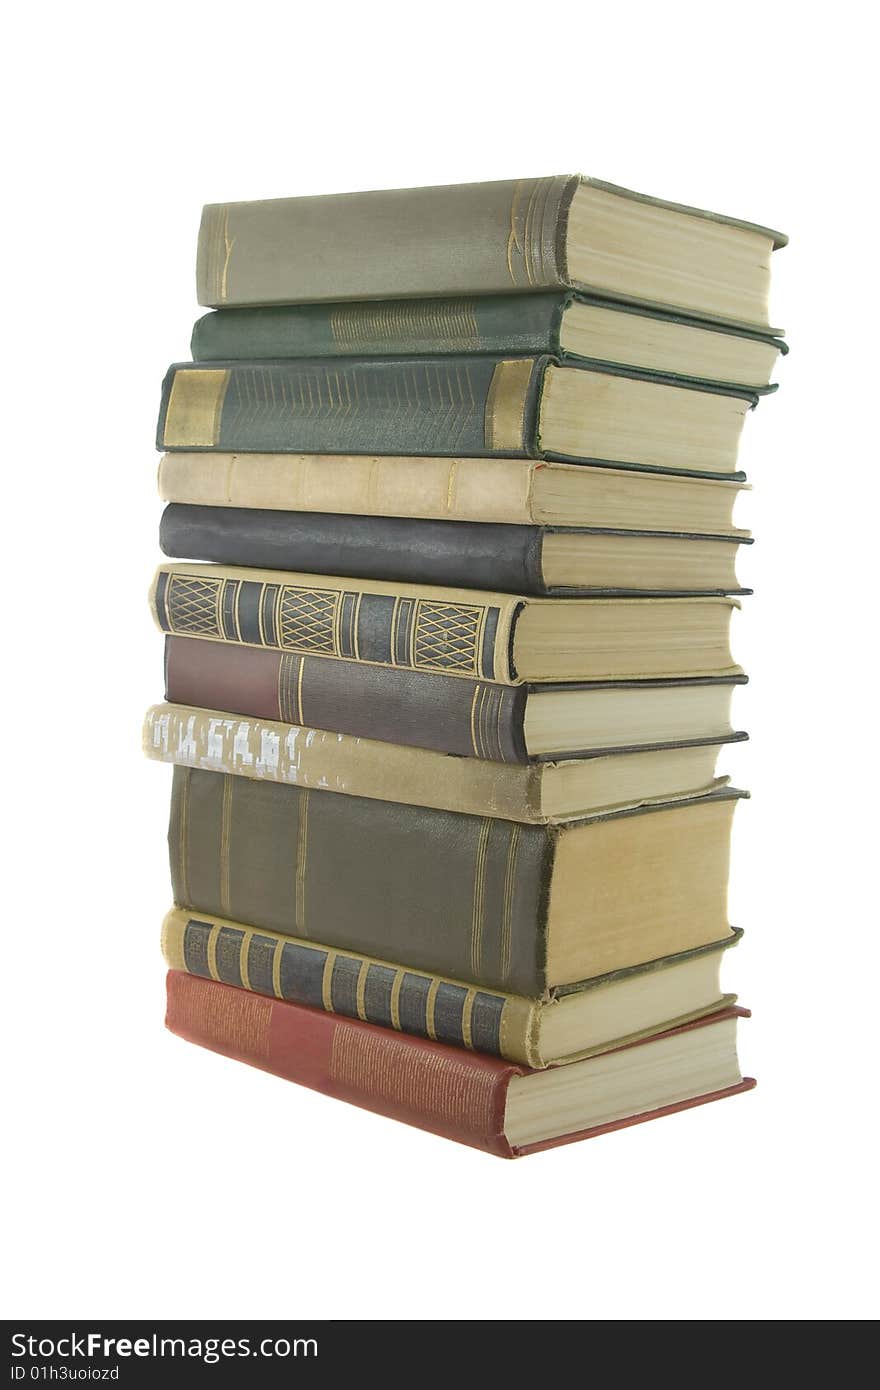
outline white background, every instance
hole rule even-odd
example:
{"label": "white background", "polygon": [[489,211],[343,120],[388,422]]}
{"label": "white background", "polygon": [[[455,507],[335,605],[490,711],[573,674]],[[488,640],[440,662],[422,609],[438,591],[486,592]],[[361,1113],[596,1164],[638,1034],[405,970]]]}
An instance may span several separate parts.
{"label": "white background", "polygon": [[[875,70],[861,5],[492,3],[295,5],[154,4],[42,6],[7,32],[2,223],[4,736],[3,1025],[11,1091],[5,1160],[7,1316],[784,1320],[869,1318],[875,1265],[877,916],[877,269]],[[756,489],[738,514],[758,535],[746,568],[757,593],[739,620],[735,651],[754,677],[736,707],[754,738],[728,765],[754,796],[738,813],[730,914],[747,938],[728,959],[726,981],[755,1012],[741,1031],[743,1068],[761,1079],[751,1095],[512,1164],[499,1161],[314,1095],[166,1036],[158,926],[170,901],[164,841],[171,771],[140,760],[141,711],[161,695],[161,642],[147,615],[146,590],[158,553],[153,439],[160,381],[168,362],[188,356],[199,207],[213,201],[576,171],[786,229],[792,244],[774,258],[773,321],[787,327],[793,350],[778,372],[783,388],[747,420],[740,457]]]}

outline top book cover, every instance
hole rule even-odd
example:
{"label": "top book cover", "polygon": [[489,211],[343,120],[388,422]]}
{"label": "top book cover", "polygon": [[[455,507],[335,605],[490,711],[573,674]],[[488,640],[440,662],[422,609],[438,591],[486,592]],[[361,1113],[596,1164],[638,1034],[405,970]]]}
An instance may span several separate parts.
{"label": "top book cover", "polygon": [[787,243],[783,234],[753,223],[639,194],[595,179],[564,176],[206,205],[203,211],[198,244],[197,283],[199,304],[214,307],[491,294],[569,289],[777,335],[783,330],[770,327],[768,309],[771,251]]}

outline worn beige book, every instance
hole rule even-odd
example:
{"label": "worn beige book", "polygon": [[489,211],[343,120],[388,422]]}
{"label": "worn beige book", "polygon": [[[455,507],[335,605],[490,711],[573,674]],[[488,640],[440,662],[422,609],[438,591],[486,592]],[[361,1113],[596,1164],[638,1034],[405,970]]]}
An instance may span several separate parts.
{"label": "worn beige book", "polygon": [[381,456],[256,453],[212,453],[183,451],[165,454],[159,463],[158,492],[167,502],[191,505],[518,524],[558,525],[747,537],[750,532],[733,526],[733,507],[746,486],[738,482],[510,458]]}
{"label": "worn beige book", "polygon": [[303,788],[534,824],[557,823],[607,809],[620,809],[709,793],[724,785],[727,779],[714,777],[719,744],[609,754],[530,765],[510,765],[355,737],[269,720],[246,718],[189,706],[162,704],[148,710],[144,727],[144,750],[150,758],[192,768],[293,785]]}

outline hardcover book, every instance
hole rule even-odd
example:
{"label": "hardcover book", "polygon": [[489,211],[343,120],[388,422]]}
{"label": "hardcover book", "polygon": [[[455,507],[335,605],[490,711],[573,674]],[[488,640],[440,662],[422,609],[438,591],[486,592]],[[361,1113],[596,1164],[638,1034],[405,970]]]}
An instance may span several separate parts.
{"label": "hardcover book", "polygon": [[159,470],[159,490],[165,501],[189,505],[531,525],[566,526],[704,534],[749,535],[733,527],[733,507],[745,485],[720,479],[696,478],[631,469],[620,470],[518,459],[425,457],[385,455],[242,454],[182,451],[163,455]]}
{"label": "hardcover book", "polygon": [[736,675],[741,671],[732,661],[729,645],[730,615],[738,601],[730,598],[535,598],[525,595],[265,570],[176,563],[159,567],[150,594],[152,609],[160,629],[169,634],[270,648],[294,654],[344,658],[365,663],[497,682],[504,684]]}
{"label": "hardcover book", "polygon": [[551,458],[709,476],[736,477],[738,443],[744,419],[758,397],[746,390],[682,384],[613,369],[560,363],[548,356],[451,355],[442,357],[307,359],[172,365],[163,382],[157,437],[158,449],[246,452],[458,455]]}
{"label": "hardcover book", "polygon": [[768,331],[769,254],[787,240],[779,233],[758,225],[650,197],[594,179],[565,176],[207,205],[203,212],[198,244],[197,289],[199,303],[210,307],[348,300],[452,296],[572,288]]}
{"label": "hardcover book", "polygon": [[750,542],[747,536],[701,536],[624,530],[523,526],[248,509],[169,504],[160,524],[160,545],[166,556],[256,568],[272,568],[319,574],[326,571],[349,577],[495,589],[537,595],[606,593],[677,594],[721,594],[746,592],[738,585],[735,565],[738,545]]}
{"label": "hardcover book", "polygon": [[152,707],[145,718],[142,747],[149,758],[185,766],[337,793],[537,824],[556,823],[599,810],[690,797],[716,790],[725,780],[714,777],[718,745],[698,744],[673,749],[614,753],[558,762],[513,765],[359,738],[288,723],[242,718],[198,708],[165,704]]}
{"label": "hardcover book", "polygon": [[778,355],[788,352],[785,342],[768,334],[720,327],[684,317],[566,292],[475,296],[451,299],[415,299],[221,309],[201,317],[194,326],[190,348],[195,361],[364,356],[400,356],[474,352],[504,355],[540,354],[639,369],[664,375],[766,391]]}
{"label": "hardcover book", "polygon": [[605,812],[557,825],[539,825],[378,800],[175,765],[169,838],[174,901],[182,908],[404,964],[415,969],[534,998],[551,989],[730,937],[726,900],[733,807],[744,793],[728,788],[693,799],[653,804],[634,811]]}
{"label": "hardcover book", "polygon": [[165,654],[165,697],[171,703],[326,729],[339,733],[502,762],[527,763],[619,749],[665,748],[700,742],[722,743],[746,738],[733,730],[730,716],[732,691],[747,679],[743,676],[658,681],[506,686],[478,679],[448,678],[445,674],[379,666],[326,656],[307,656],[225,642],[167,635]]}
{"label": "hardcover book", "polygon": [[736,996],[721,994],[719,980],[722,952],[742,935],[549,993],[540,1001],[484,989],[324,945],[174,908],[167,914],[162,929],[162,953],[172,969],[417,1036],[522,1063],[534,1069],[579,1058],[731,1006]]}
{"label": "hardcover book", "polygon": [[755,1081],[741,1076],[736,1055],[736,1021],[748,1013],[740,1008],[728,1009],[618,1049],[560,1067],[537,1071],[495,1058],[260,995],[173,970],[168,972],[166,1027],[184,1039],[331,1096],[502,1157],[511,1158],[647,1120],[750,1089]]}

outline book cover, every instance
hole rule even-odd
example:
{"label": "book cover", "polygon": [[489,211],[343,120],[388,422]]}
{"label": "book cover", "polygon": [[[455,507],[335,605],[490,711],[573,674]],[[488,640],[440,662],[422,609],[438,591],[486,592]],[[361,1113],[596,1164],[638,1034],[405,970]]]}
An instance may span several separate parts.
{"label": "book cover", "polygon": [[[714,955],[739,942],[742,932],[720,942],[640,965],[560,991],[551,991],[542,999],[530,999],[432,975],[317,942],[283,936],[220,918],[173,908],[165,917],[162,928],[162,951],[169,968],[301,1005],[372,1023],[392,1030],[504,1058],[534,1068],[544,1068],[536,1041],[540,1013],[561,997],[577,992],[589,995],[622,980],[660,972],[700,956]],[[734,1003],[736,996],[726,995],[685,1018],[669,1020],[669,1027]],[[573,1053],[569,1061],[629,1040],[618,1036],[605,1044]]]}
{"label": "book cover", "polygon": [[[171,970],[167,977],[166,1028],[184,1039],[333,1097],[501,1157],[510,1158],[592,1136],[750,1089],[756,1083],[748,1077],[722,1090],[677,1099],[650,1112],[622,1117],[587,1130],[558,1136],[527,1146],[512,1146],[504,1133],[507,1092],[513,1077],[527,1074],[527,1068],[490,1056],[391,1031],[356,1019],[348,1019]],[[705,1027],[722,1019],[748,1016],[746,1010],[736,1008],[684,1025],[682,1029]],[[677,1029],[629,1046],[646,1047],[659,1036],[669,1038]]]}

